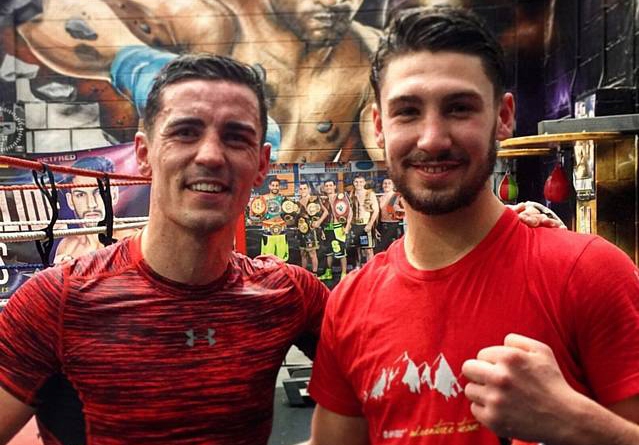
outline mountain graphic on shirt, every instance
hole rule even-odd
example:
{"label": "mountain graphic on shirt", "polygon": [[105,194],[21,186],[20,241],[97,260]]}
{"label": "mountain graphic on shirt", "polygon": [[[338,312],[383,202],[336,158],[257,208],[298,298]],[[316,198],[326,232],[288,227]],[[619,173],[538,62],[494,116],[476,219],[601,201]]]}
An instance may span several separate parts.
{"label": "mountain graphic on shirt", "polygon": [[456,397],[462,392],[462,388],[444,355],[440,353],[431,364],[425,361],[417,365],[406,351],[396,359],[391,366],[382,369],[372,388],[367,395],[369,399],[379,400],[385,397],[392,390],[408,389],[409,393],[418,394],[429,391],[435,391],[444,396],[446,400]]}

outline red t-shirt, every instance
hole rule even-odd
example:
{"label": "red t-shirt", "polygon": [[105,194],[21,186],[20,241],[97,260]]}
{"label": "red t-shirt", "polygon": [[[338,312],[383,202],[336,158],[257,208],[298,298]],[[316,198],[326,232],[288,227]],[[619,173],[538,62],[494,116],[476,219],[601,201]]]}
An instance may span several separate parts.
{"label": "red t-shirt", "polygon": [[20,400],[35,407],[45,444],[229,444],[266,444],[271,430],[274,387],[277,373],[289,347],[295,342],[307,353],[313,354],[328,290],[308,272],[270,257],[252,259],[233,253],[227,272],[216,281],[204,286],[189,286],[170,281],[153,272],[141,257],[138,236],[79,259],[39,273],[16,292],[0,316],[0,385]]}
{"label": "red t-shirt", "polygon": [[639,393],[639,273],[626,254],[600,238],[554,229],[531,229],[520,223],[513,211],[507,210],[484,240],[472,251],[454,264],[438,270],[420,271],[411,266],[405,257],[403,238],[395,242],[386,253],[379,254],[359,272],[348,276],[336,289],[329,300],[309,392],[321,406],[340,414],[367,417],[371,444],[438,444],[455,445],[498,444],[497,437],[474,419],[462,388],[468,383],[461,373],[463,361],[474,358],[483,347],[503,344],[504,336],[513,332],[534,338],[551,346],[567,380],[572,387],[606,406]]}

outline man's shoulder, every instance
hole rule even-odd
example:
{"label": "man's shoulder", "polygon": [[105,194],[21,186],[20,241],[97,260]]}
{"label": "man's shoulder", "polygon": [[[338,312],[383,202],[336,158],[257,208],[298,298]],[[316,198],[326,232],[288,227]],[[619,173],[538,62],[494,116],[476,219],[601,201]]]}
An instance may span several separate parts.
{"label": "man's shoulder", "polygon": [[627,254],[611,242],[598,235],[577,233],[569,230],[554,228],[531,228],[525,227],[522,229],[528,231],[530,243],[526,246],[519,246],[527,249],[533,260],[541,264],[548,270],[565,270],[576,265],[583,267],[600,267],[610,262],[626,262],[630,260]]}
{"label": "man's shoulder", "polygon": [[70,278],[84,279],[101,275],[116,274],[121,271],[131,268],[134,263],[131,252],[131,248],[132,238],[127,238],[114,244],[96,250],[80,256],[63,264],[69,268],[69,274]]}
{"label": "man's shoulder", "polygon": [[253,258],[238,252],[233,252],[234,263],[236,268],[245,276],[258,275],[280,275],[287,276],[301,268],[287,263],[283,260],[273,255],[260,255]]}
{"label": "man's shoulder", "polygon": [[259,284],[262,287],[270,289],[284,289],[288,288],[305,293],[310,290],[317,291],[321,293],[329,293],[326,287],[314,274],[300,266],[289,264],[279,258],[272,255],[262,255],[252,258],[237,252],[233,252],[234,266],[243,278]]}

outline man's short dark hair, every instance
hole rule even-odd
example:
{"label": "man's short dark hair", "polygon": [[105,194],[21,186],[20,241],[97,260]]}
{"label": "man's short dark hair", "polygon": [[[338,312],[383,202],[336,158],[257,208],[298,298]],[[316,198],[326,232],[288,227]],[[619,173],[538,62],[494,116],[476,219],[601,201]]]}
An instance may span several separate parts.
{"label": "man's short dark hair", "polygon": [[325,185],[330,182],[331,183],[334,185],[336,185],[336,184],[335,180],[331,179],[327,179],[325,180],[324,181],[324,185]]}
{"label": "man's short dark hair", "polygon": [[276,183],[281,184],[281,182],[279,178],[275,177],[276,178],[272,178],[269,180],[269,184],[272,184],[274,182],[278,182]]}
{"label": "man's short dark hair", "polygon": [[506,70],[503,49],[493,34],[479,17],[467,9],[447,6],[408,8],[397,13],[381,40],[373,61],[370,79],[378,104],[380,100],[380,91],[385,69],[394,57],[425,51],[435,52],[448,51],[477,56],[481,59],[486,75],[493,85],[496,99],[504,94],[506,84]]}
{"label": "man's short dark hair", "polygon": [[267,127],[267,104],[264,83],[258,71],[248,65],[226,56],[210,54],[185,54],[177,57],[164,66],[158,74],[149,93],[144,111],[144,127],[146,132],[150,134],[161,107],[161,93],[167,86],[187,79],[202,80],[226,81],[246,86],[256,94],[259,106],[260,122],[262,127],[261,144],[264,144]]}
{"label": "man's short dark hair", "polygon": [[[70,166],[73,168],[77,168],[107,173],[113,173],[115,169],[114,163],[110,159],[103,156],[87,156],[89,157],[84,157],[77,160]],[[62,182],[65,183],[72,183],[76,177],[81,177],[81,175],[67,175]],[[88,183],[89,178],[86,178]]]}

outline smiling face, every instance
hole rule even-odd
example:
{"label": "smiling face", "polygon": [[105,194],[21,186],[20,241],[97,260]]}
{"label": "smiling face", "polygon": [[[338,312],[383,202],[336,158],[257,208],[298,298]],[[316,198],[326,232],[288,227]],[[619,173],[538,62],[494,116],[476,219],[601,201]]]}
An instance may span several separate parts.
{"label": "smiling face", "polygon": [[385,149],[390,174],[397,188],[411,208],[426,214],[445,214],[470,204],[482,193],[492,193],[485,183],[493,171],[496,154],[494,140],[509,137],[512,131],[514,107],[512,96],[508,94],[496,101],[493,86],[486,75],[479,57],[453,52],[437,52],[421,51],[398,56],[390,60],[382,80],[380,102],[374,113],[377,143]]}
{"label": "smiling face", "polygon": [[336,187],[334,182],[332,181],[326,181],[324,184],[324,193],[329,196],[331,196],[335,194],[336,192]]}
{"label": "smiling face", "polygon": [[138,133],[135,140],[138,163],[141,174],[152,177],[150,218],[166,228],[187,231],[195,231],[200,234],[210,233],[226,228],[232,228],[248,201],[252,187],[261,185],[268,169],[269,147],[260,145],[261,128],[257,97],[248,87],[233,82],[214,80],[184,80],[167,86],[161,94],[161,107],[150,135]]}
{"label": "smiling face", "polygon": [[269,182],[269,192],[273,195],[278,195],[280,192],[280,182],[277,180],[273,180]]}
{"label": "smiling face", "polygon": [[[105,206],[98,187],[84,187],[72,188],[66,194],[66,200],[69,207],[76,215],[79,219],[87,219],[102,220],[105,215]],[[118,199],[118,187],[111,187],[112,204],[115,205]],[[80,184],[90,182],[87,178],[78,176],[73,179],[73,183]],[[93,227],[97,226],[97,222],[81,224],[85,227]]]}
{"label": "smiling face", "polygon": [[393,182],[392,179],[388,178],[385,178],[382,183],[382,189],[384,193],[394,192],[395,187]]}
{"label": "smiling face", "polygon": [[300,197],[305,198],[309,196],[310,195],[309,186],[306,184],[300,184],[299,189]]}
{"label": "smiling face", "polygon": [[349,28],[353,17],[364,0],[270,0],[271,6],[277,18],[301,40],[307,42],[312,47],[332,46],[340,41]]}
{"label": "smiling face", "polygon": [[358,177],[353,180],[353,185],[355,190],[359,191],[364,190],[366,182],[364,178],[360,177]]}

